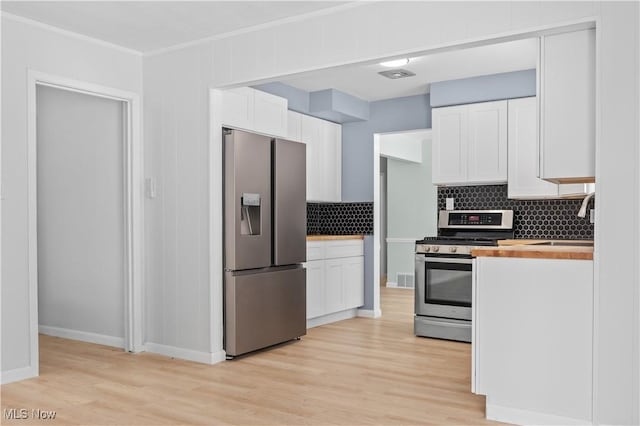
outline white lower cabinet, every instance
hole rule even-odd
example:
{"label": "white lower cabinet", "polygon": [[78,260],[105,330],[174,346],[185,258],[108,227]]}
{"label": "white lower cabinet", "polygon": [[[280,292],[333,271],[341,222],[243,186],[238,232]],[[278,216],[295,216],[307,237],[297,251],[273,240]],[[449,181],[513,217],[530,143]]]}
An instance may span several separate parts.
{"label": "white lower cabinet", "polygon": [[318,260],[314,261],[306,262],[307,278],[307,291],[306,295],[307,301],[307,318],[314,318],[323,315],[326,309],[325,306],[324,287],[325,275],[324,260]]}
{"label": "white lower cabinet", "polygon": [[593,318],[593,260],[530,259],[487,257],[478,257],[474,264],[472,368],[472,389],[475,393],[486,395],[486,415],[488,419],[518,424],[589,424],[592,418]]}
{"label": "white lower cabinet", "polygon": [[309,327],[325,324],[355,316],[358,308],[364,304],[364,268],[363,241],[359,239],[350,240],[308,241],[307,246],[307,323]]}

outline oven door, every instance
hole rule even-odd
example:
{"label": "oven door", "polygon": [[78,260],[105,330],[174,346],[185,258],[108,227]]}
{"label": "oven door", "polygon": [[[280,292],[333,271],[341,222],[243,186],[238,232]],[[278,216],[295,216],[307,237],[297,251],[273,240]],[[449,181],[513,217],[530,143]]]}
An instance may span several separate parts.
{"label": "oven door", "polygon": [[418,253],[415,258],[415,311],[416,315],[467,320],[471,320],[472,282],[472,258],[440,256],[436,257],[430,257]]}

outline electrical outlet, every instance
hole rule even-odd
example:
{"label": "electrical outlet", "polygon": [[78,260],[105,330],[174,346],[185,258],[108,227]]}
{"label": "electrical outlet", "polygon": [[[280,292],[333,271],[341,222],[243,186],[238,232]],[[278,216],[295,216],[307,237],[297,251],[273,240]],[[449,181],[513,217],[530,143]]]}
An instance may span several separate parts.
{"label": "electrical outlet", "polygon": [[590,209],[590,222],[591,224],[595,224],[595,209]]}
{"label": "electrical outlet", "polygon": [[454,198],[446,198],[446,210],[454,210]]}

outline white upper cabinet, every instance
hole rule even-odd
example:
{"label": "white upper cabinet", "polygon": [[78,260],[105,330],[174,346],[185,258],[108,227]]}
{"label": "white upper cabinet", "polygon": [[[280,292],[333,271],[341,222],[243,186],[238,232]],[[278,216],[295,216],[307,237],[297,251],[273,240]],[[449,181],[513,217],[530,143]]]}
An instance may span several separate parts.
{"label": "white upper cabinet", "polygon": [[288,133],[288,120],[287,109],[288,103],[287,99],[247,87],[223,91],[223,114],[222,121],[224,125],[271,136],[287,138]]}
{"label": "white upper cabinet", "polygon": [[306,149],[307,167],[307,200],[314,201],[323,201],[322,178],[324,163],[324,157],[321,145],[322,143],[322,125],[321,120],[305,115],[301,115],[301,140],[307,145]]}
{"label": "white upper cabinet", "polygon": [[222,121],[224,125],[247,130],[253,130],[254,113],[253,102],[253,92],[256,90],[246,87],[232,89],[223,91],[222,110]]}
{"label": "white upper cabinet", "polygon": [[526,199],[558,197],[558,185],[538,178],[538,140],[537,97],[523,98],[508,101],[508,198]]}
{"label": "white upper cabinet", "polygon": [[341,201],[341,125],[305,115],[301,115],[301,141],[307,145],[307,200],[312,201],[336,202]]}
{"label": "white upper cabinet", "polygon": [[433,183],[437,185],[460,185],[505,183],[507,179],[507,101],[497,101],[448,107],[434,108],[432,112],[433,130]]}
{"label": "white upper cabinet", "polygon": [[259,90],[254,90],[254,127],[258,132],[270,135],[278,136],[286,138],[288,131],[287,112],[288,114],[288,100]]}
{"label": "white upper cabinet", "polygon": [[517,199],[549,199],[583,197],[591,190],[586,184],[557,184],[538,178],[538,118],[538,106],[536,97],[508,100],[508,198]]}
{"label": "white upper cabinet", "polygon": [[287,139],[293,141],[300,142],[304,142],[302,139],[301,130],[302,114],[294,111],[287,111],[287,124],[288,128],[287,135]]}
{"label": "white upper cabinet", "polygon": [[498,101],[496,102],[487,102],[468,105],[469,116],[468,139],[468,182],[507,182],[507,101]]}
{"label": "white upper cabinet", "polygon": [[341,186],[342,164],[342,152],[341,148],[342,130],[342,125],[327,121],[324,121],[323,125],[324,131],[324,142],[323,146],[325,163],[324,168],[326,172],[323,189],[324,193],[323,199],[327,201],[337,202],[341,201]]}
{"label": "white upper cabinet", "polygon": [[540,162],[540,178],[559,183],[593,182],[595,178],[595,29],[591,29],[541,37],[540,64],[540,109],[541,115]]}
{"label": "white upper cabinet", "polygon": [[432,170],[433,176],[432,180],[434,184],[463,184],[467,182],[467,128],[468,124],[467,105],[432,109],[432,116],[433,141],[432,148]]}

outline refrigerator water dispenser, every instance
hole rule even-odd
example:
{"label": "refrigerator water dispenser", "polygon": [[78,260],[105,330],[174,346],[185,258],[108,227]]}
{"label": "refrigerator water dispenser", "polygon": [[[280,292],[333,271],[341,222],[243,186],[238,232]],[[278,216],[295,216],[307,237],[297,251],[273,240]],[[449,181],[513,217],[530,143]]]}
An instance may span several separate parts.
{"label": "refrigerator water dispenser", "polygon": [[241,220],[240,227],[241,235],[260,235],[261,211],[260,194],[252,193],[243,193],[241,197],[241,207],[240,211],[241,215]]}

